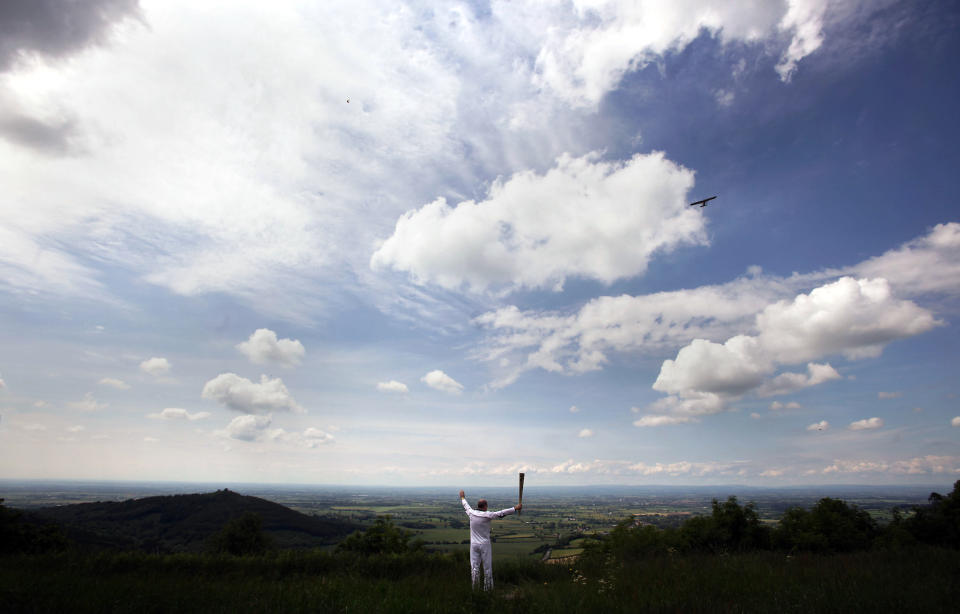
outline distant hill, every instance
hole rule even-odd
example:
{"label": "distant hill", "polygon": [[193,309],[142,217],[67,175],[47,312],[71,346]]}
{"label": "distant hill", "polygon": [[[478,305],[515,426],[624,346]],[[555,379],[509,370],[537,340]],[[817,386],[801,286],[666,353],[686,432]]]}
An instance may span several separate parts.
{"label": "distant hill", "polygon": [[217,532],[230,520],[249,512],[257,513],[263,521],[263,529],[276,548],[309,548],[336,543],[360,526],[334,518],[309,516],[270,501],[224,489],[210,493],[150,497],[119,502],[95,502],[34,509],[27,514],[35,519],[52,521],[63,526],[69,538],[82,547],[101,548],[139,549],[151,552],[197,552],[203,550],[210,536]]}

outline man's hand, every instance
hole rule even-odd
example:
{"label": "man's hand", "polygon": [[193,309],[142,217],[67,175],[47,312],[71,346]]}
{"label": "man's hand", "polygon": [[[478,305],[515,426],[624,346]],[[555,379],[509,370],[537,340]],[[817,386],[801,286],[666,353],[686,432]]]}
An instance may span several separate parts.
{"label": "man's hand", "polygon": [[459,492],[459,496],[461,499],[465,498],[465,495],[463,490],[460,490]]}
{"label": "man's hand", "polygon": [[519,511],[518,512],[522,509],[522,503],[519,503],[515,506],[514,507],[515,511]]}

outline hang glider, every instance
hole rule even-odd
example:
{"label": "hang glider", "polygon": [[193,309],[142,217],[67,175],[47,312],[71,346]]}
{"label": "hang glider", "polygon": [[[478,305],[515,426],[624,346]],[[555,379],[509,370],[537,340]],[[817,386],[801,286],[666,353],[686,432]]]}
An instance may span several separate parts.
{"label": "hang glider", "polygon": [[688,205],[691,206],[700,205],[701,208],[705,207],[709,201],[713,200],[714,199],[718,197],[716,195],[711,197],[691,203]]}

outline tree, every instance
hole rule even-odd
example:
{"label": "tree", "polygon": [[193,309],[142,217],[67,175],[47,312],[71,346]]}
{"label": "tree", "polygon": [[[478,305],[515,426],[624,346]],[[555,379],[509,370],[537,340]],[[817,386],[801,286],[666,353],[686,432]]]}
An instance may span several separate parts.
{"label": "tree", "polygon": [[240,556],[262,554],[269,548],[269,541],[262,529],[262,520],[258,513],[248,512],[240,516],[229,520],[220,531],[211,537],[208,545],[210,550],[217,553],[225,553]]}
{"label": "tree", "polygon": [[29,553],[33,554],[65,550],[70,543],[60,526],[52,524],[38,524],[28,521],[20,511],[2,505],[4,500],[0,497],[0,553]]}
{"label": "tree", "polygon": [[953,491],[945,496],[935,492],[930,494],[927,506],[914,506],[912,515],[899,523],[919,541],[930,544],[948,546],[954,548],[960,548],[960,479],[954,485]]}
{"label": "tree", "polygon": [[818,552],[843,552],[868,549],[879,534],[879,529],[875,521],[866,511],[838,499],[822,498],[810,511],[796,506],[787,510],[781,519],[774,534],[774,542],[778,547],[789,550],[798,550]]}
{"label": "tree", "polygon": [[712,512],[710,517],[693,517],[686,521],[679,530],[681,542],[687,550],[719,552],[744,551],[767,548],[770,542],[769,529],[762,524],[752,502],[740,507],[736,497],[732,496],[722,503],[715,499],[712,502]]}
{"label": "tree", "polygon": [[421,550],[423,546],[423,542],[419,540],[409,542],[414,533],[397,527],[392,523],[391,516],[378,516],[373,526],[364,531],[359,531],[351,535],[337,546],[336,551],[341,552],[353,552],[363,554],[402,553]]}

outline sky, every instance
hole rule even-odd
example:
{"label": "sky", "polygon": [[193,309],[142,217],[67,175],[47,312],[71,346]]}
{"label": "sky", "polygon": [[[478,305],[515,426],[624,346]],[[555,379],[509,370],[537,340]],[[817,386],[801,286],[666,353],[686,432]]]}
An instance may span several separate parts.
{"label": "sky", "polygon": [[[0,7],[0,478],[394,485],[508,486],[524,471],[527,486],[615,484],[892,484],[949,486],[960,477],[960,154],[960,7],[948,0],[706,0],[354,1],[325,3],[288,1],[13,0]],[[688,203],[716,195],[705,208]]]}

